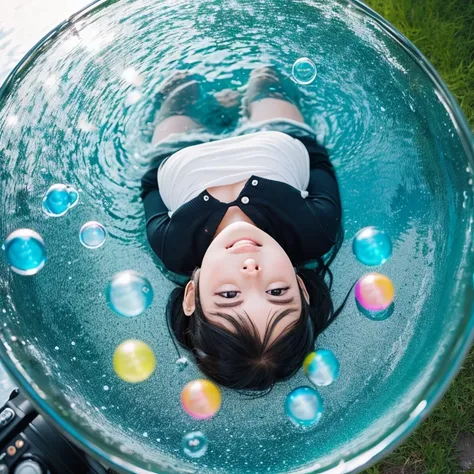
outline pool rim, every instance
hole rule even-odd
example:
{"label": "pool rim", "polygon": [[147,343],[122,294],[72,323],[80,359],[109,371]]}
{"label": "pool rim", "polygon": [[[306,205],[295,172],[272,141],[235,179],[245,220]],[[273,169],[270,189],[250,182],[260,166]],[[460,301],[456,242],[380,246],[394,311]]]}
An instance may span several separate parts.
{"label": "pool rim", "polygon": [[[322,468],[316,461],[306,467],[293,470],[293,474],[334,474],[357,473],[369,467],[400,445],[431,412],[442,397],[461,368],[462,364],[474,342],[474,307],[472,302],[467,313],[463,308],[464,318],[460,319],[458,331],[465,321],[464,337],[453,338],[453,344],[445,353],[442,360],[447,367],[444,372],[437,370],[432,378],[425,386],[417,400],[413,402],[411,407],[400,412],[399,421],[394,428],[389,428],[369,446],[364,447],[362,451],[340,460],[337,464]],[[85,452],[101,460],[108,466],[139,474],[152,474],[158,471],[151,471],[130,462],[125,454],[117,452],[113,454],[104,450],[79,432],[71,422],[64,419],[49,405],[43,397],[41,389],[33,381],[29,382],[27,374],[9,348],[8,343],[4,340],[0,347],[0,360],[9,374],[31,401],[38,411],[52,422],[59,431]],[[460,139],[471,168],[474,169],[474,139],[466,118],[456,100],[432,65],[417,47],[383,17],[359,0],[337,0],[358,9],[373,19],[414,61],[428,77],[438,94],[438,98],[446,110],[451,113],[451,120]],[[106,4],[114,4],[119,0],[94,0],[59,24],[39,40],[25,55],[7,76],[0,88],[0,102],[8,91],[18,74],[33,61],[46,43],[81,17]],[[400,420],[406,414],[406,420]],[[186,472],[181,467],[179,472]]]}

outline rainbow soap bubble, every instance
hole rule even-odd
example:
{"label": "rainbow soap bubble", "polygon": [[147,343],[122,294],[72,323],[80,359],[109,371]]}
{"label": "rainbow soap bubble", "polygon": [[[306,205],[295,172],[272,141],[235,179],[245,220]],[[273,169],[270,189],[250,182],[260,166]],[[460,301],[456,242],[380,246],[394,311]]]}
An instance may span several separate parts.
{"label": "rainbow soap bubble", "polygon": [[2,246],[7,260],[13,271],[21,275],[29,276],[38,273],[43,267],[46,261],[46,250],[44,242],[41,236],[36,232],[30,229],[23,228],[12,232],[7,238]]}
{"label": "rainbow soap bubble", "polygon": [[375,312],[384,311],[392,305],[394,298],[394,287],[392,281],[386,276],[379,273],[368,273],[360,278],[356,284],[355,289],[355,296],[358,303],[365,311]]}
{"label": "rainbow soap bubble", "polygon": [[43,200],[42,207],[45,214],[52,217],[58,217],[64,215],[66,212],[77,204],[79,200],[79,194],[75,188],[61,184],[53,184],[48,190]]}
{"label": "rainbow soap bubble", "polygon": [[318,386],[327,386],[331,384],[335,381],[339,374],[340,367],[337,359],[331,351],[324,349],[320,349],[307,355],[303,363],[304,372],[311,382]]}
{"label": "rainbow soap bubble", "polygon": [[155,370],[156,364],[154,353],[148,345],[142,341],[130,339],[123,342],[116,348],[113,357],[113,366],[116,373],[123,380],[130,383],[136,383],[141,382],[149,378]]}
{"label": "rainbow soap bubble", "polygon": [[127,270],[115,274],[106,289],[106,299],[110,308],[119,315],[125,317],[135,317],[143,313],[152,303],[154,294],[153,289],[147,278],[135,271],[131,270]]}
{"label": "rainbow soap bubble", "polygon": [[306,386],[295,388],[287,397],[285,403],[285,413],[293,424],[299,427],[308,428],[316,424],[320,419],[324,410],[322,400],[318,392],[314,388]]}
{"label": "rainbow soap bubble", "polygon": [[374,266],[383,264],[392,256],[392,245],[390,237],[383,231],[376,227],[370,226],[362,229],[355,235],[352,246],[354,255],[362,263],[369,266]]}
{"label": "rainbow soap bubble", "polygon": [[197,379],[187,384],[184,388],[181,395],[181,403],[184,410],[187,413],[193,418],[197,420],[201,420],[208,419],[215,415],[221,406],[221,393],[217,386],[213,383],[207,380],[201,379]]}

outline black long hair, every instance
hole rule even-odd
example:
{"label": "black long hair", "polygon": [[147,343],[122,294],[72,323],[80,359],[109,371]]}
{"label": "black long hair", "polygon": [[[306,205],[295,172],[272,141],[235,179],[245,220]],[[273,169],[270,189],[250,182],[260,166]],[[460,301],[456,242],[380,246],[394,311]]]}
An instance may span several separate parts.
{"label": "black long hair", "polygon": [[308,304],[300,287],[302,307],[299,319],[287,327],[273,342],[269,343],[273,331],[277,323],[288,314],[284,310],[269,322],[262,339],[251,319],[237,312],[234,317],[221,313],[216,314],[231,323],[234,330],[230,331],[222,326],[210,322],[204,314],[199,297],[199,279],[195,271],[193,278],[196,285],[195,298],[195,311],[191,317],[186,316],[183,310],[184,287],[175,288],[171,294],[167,306],[167,325],[181,346],[192,352],[201,371],[212,380],[224,386],[236,389],[257,390],[270,390],[277,381],[288,379],[299,370],[306,355],[314,350],[315,340],[336,318],[342,310],[350,293],[348,293],[340,308],[335,311],[331,297],[333,276],[329,266],[338,251],[342,241],[342,229],[328,260],[318,259],[314,270],[302,270],[297,273],[303,281],[309,294]]}

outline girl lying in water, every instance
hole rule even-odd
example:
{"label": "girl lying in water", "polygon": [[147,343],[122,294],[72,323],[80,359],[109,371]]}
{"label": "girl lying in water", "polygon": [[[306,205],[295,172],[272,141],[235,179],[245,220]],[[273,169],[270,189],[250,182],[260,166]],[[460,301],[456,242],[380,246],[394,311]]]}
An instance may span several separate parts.
{"label": "girl lying in water", "polygon": [[[314,349],[315,339],[335,318],[342,308],[335,312],[330,295],[332,275],[328,267],[339,249],[342,238],[340,197],[335,173],[324,147],[317,143],[314,131],[306,124],[298,107],[297,91],[290,78],[282,77],[274,68],[265,67],[252,71],[244,99],[248,125],[222,140],[206,134],[197,114],[197,104],[201,97],[200,83],[185,73],[178,73],[164,86],[160,96],[162,101],[152,141],[156,146],[158,167],[149,170],[142,179],[147,234],[151,247],[169,270],[190,276],[186,287],[174,289],[168,304],[168,323],[180,344],[193,352],[199,367],[208,377],[225,386],[240,389],[270,389],[275,382],[292,376],[301,366],[306,355]],[[316,270],[298,270],[306,261],[317,260]]]}

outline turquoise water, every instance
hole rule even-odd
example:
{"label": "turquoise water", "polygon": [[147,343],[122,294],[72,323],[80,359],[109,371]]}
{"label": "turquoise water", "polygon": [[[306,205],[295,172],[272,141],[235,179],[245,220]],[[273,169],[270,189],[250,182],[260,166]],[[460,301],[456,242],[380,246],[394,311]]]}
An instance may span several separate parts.
{"label": "turquoise water", "polygon": [[[0,297],[6,326],[2,327],[3,355],[7,363],[17,360],[18,378],[28,381],[41,407],[88,447],[147,470],[157,472],[325,472],[333,465],[349,473],[353,456],[381,441],[407,420],[419,420],[439,383],[432,380],[454,363],[453,348],[461,348],[460,331],[471,332],[468,314],[471,300],[472,154],[442,90],[436,88],[418,63],[355,5],[344,1],[284,2],[198,2],[137,0],[104,3],[60,29],[18,72],[0,99],[0,211],[2,240],[16,228],[27,227],[39,232],[46,243],[49,261],[36,276],[24,277],[12,273],[2,259]],[[396,291],[394,314],[386,321],[371,321],[360,314],[352,297],[343,313],[318,341],[317,347],[331,349],[341,364],[340,378],[331,386],[318,388],[326,408],[318,425],[307,431],[296,429],[284,415],[284,402],[289,391],[308,383],[302,372],[288,382],[278,384],[269,396],[253,401],[223,388],[223,405],[216,418],[203,422],[192,421],[179,407],[179,395],[184,385],[200,375],[192,363],[180,372],[164,319],[165,299],[174,285],[160,274],[145,238],[143,209],[139,197],[139,179],[146,168],[154,111],[153,98],[161,83],[177,68],[204,75],[208,92],[229,88],[244,90],[250,70],[271,62],[290,75],[293,63],[300,57],[309,57],[318,68],[316,81],[301,87],[304,117],[330,151],[339,178],[344,209],[345,242],[333,266],[335,277],[334,300],[337,306],[354,281],[369,270],[356,260],[352,252],[352,238],[361,227],[376,225],[392,236],[393,257],[378,270],[392,278]],[[151,307],[136,319],[120,318],[107,307],[106,286],[114,274],[127,269],[139,271],[150,280],[155,296]],[[110,359],[117,344],[131,337],[144,340],[155,351],[158,366],[154,376],[139,385],[127,385],[115,376]],[[59,219],[44,216],[41,200],[54,183],[65,183],[79,190],[79,204]],[[202,431],[209,441],[207,453],[199,459],[188,459],[180,452],[182,435],[192,431]],[[78,232],[87,221],[99,221],[108,232],[105,244],[94,251],[82,246]],[[218,122],[209,108],[208,123]]]}

